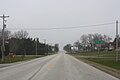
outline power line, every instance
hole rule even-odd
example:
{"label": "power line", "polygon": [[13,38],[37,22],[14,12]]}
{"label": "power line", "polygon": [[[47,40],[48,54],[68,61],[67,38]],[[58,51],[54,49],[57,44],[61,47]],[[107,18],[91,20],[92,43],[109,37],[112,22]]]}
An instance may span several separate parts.
{"label": "power line", "polygon": [[79,28],[92,27],[96,27],[108,25],[115,24],[115,22],[112,22],[110,23],[97,24],[91,25],[80,26],[68,27],[58,27],[46,28],[37,28],[39,27],[33,28],[9,28],[7,29],[14,30],[24,30],[22,29],[27,30],[53,30],[66,29],[75,29]]}

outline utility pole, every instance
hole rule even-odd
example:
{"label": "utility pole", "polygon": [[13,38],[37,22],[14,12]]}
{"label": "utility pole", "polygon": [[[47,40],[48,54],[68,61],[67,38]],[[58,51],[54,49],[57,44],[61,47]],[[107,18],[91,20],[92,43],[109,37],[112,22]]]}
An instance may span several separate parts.
{"label": "utility pole", "polygon": [[38,49],[37,45],[38,41],[38,38],[36,38],[36,57],[38,54],[37,53]]}
{"label": "utility pole", "polygon": [[46,39],[44,39],[45,49],[46,54],[45,52],[46,56],[48,53],[48,47],[46,43]]}
{"label": "utility pole", "polygon": [[118,40],[119,40],[118,27],[118,19],[116,22],[116,62],[118,62],[118,50],[119,44],[118,46],[119,42]]}
{"label": "utility pole", "polygon": [[1,18],[3,19],[3,23],[2,36],[2,46],[1,47],[2,57],[1,61],[4,62],[4,56],[5,46],[4,41],[5,43],[4,38],[4,31],[6,27],[5,21],[7,21],[4,19],[9,17],[10,16],[5,16],[4,14],[1,16],[0,17]]}

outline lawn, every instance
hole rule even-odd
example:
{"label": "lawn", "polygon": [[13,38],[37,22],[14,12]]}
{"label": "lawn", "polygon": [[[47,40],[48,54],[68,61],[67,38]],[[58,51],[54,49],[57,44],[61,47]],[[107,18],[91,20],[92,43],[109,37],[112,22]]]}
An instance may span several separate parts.
{"label": "lawn", "polygon": [[[39,56],[33,55],[27,55],[25,56],[21,55],[17,55],[13,58],[9,58],[8,56],[5,56],[4,63],[12,63],[16,62],[29,60],[41,57],[43,57],[43,55],[37,55]],[[0,61],[0,63],[1,63],[1,62]]]}
{"label": "lawn", "polygon": [[[119,57],[119,61],[117,62],[116,63],[116,59],[115,55],[116,57],[115,52],[116,51],[101,51],[100,53],[96,52],[86,52],[76,53],[76,55],[74,55],[75,57],[80,58],[87,59],[87,60],[95,62],[103,65],[106,66],[119,70],[120,70],[120,56]],[[120,55],[120,53],[118,54]]]}
{"label": "lawn", "polygon": [[115,69],[120,70],[120,59],[117,63],[116,61],[112,59],[102,58],[87,58],[87,60],[89,60],[103,65],[114,68]]}

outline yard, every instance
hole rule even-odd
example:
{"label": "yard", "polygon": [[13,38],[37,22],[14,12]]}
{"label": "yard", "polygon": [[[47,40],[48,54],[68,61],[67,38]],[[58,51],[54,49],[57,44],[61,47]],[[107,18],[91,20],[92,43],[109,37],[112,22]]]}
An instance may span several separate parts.
{"label": "yard", "polygon": [[75,54],[74,56],[77,58],[85,59],[96,63],[102,64],[102,65],[110,67],[115,69],[120,70],[120,53],[119,54],[119,60],[117,63],[116,60],[116,55],[115,51],[101,51],[103,52],[98,53],[100,52],[83,52]]}
{"label": "yard", "polygon": [[[39,56],[33,55],[24,55],[26,56],[22,55],[15,55],[15,57],[11,58],[9,56],[5,56],[4,63],[12,63],[16,62],[29,60],[41,57],[43,57],[43,55],[37,55]],[[1,63],[1,62],[0,61],[0,63]]]}

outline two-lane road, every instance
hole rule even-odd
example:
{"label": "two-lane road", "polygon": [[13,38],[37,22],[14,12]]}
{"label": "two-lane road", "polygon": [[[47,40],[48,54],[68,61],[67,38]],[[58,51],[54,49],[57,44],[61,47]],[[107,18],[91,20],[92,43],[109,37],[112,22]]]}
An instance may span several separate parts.
{"label": "two-lane road", "polygon": [[11,66],[2,68],[0,68],[0,80],[120,80],[120,79],[118,79],[110,75],[95,68],[85,63],[78,60],[71,56],[66,54],[60,53],[61,54],[57,54],[45,57],[40,58],[25,62]]}

